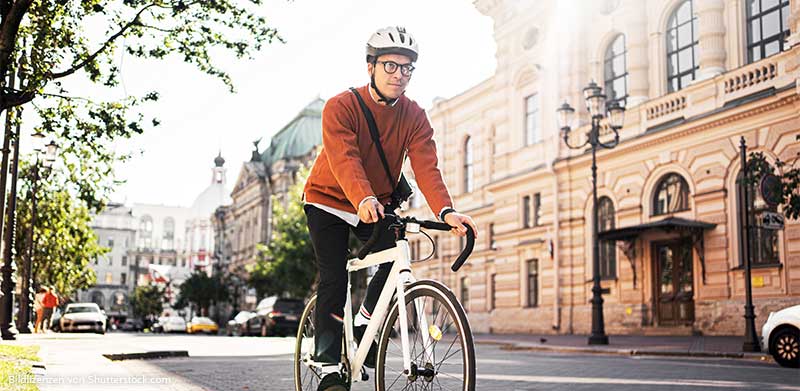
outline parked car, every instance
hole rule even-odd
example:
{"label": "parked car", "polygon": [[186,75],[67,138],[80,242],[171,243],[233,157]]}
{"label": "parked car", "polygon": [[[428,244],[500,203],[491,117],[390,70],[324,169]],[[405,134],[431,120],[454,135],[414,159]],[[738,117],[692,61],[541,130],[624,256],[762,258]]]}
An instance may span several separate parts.
{"label": "parked car", "polygon": [[144,323],[140,319],[128,318],[119,327],[120,330],[125,331],[131,331],[136,332],[143,331],[144,327]]}
{"label": "parked car", "polygon": [[241,311],[232,318],[232,319],[227,322],[226,329],[226,335],[231,336],[237,336],[245,334],[243,329],[245,326],[245,322],[257,315],[253,312],[247,311]]}
{"label": "parked car", "polygon": [[770,314],[766,322],[762,328],[762,350],[771,354],[776,362],[783,367],[796,368],[800,368],[800,305],[796,305]]}
{"label": "parked car", "polygon": [[304,308],[304,303],[302,299],[282,298],[271,296],[260,301],[256,309],[256,316],[248,320],[246,330],[249,335],[271,336],[275,335],[282,336],[292,335],[296,334],[299,323],[299,319]]}
{"label": "parked car", "polygon": [[191,334],[201,332],[211,334],[216,334],[219,330],[218,325],[214,321],[207,317],[194,317],[187,325],[186,331]]}
{"label": "parked car", "polygon": [[185,321],[182,317],[178,316],[170,316],[166,317],[159,318],[158,322],[162,332],[166,333],[177,332],[182,333],[187,331],[187,325]]}
{"label": "parked car", "polygon": [[72,303],[67,306],[59,321],[61,332],[86,331],[90,331],[101,334],[105,334],[107,319],[96,303]]}

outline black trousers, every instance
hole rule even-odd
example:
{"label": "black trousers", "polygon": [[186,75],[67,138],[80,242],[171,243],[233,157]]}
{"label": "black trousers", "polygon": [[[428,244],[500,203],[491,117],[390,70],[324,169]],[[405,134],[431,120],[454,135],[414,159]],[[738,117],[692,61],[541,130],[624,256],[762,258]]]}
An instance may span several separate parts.
{"label": "black trousers", "polygon": [[[349,252],[348,245],[349,234],[351,230],[362,243],[367,241],[371,235],[375,224],[367,224],[360,222],[355,228],[338,217],[311,205],[305,205],[304,210],[306,214],[310,236],[315,253],[319,276],[319,280],[314,324],[316,338],[315,361],[327,363],[339,363],[341,355],[344,309],[346,299],[348,275],[346,267]],[[372,313],[393,264],[389,262],[380,265],[378,270],[371,279],[363,305],[368,312]],[[384,235],[372,251],[375,252],[396,246],[393,235]]]}

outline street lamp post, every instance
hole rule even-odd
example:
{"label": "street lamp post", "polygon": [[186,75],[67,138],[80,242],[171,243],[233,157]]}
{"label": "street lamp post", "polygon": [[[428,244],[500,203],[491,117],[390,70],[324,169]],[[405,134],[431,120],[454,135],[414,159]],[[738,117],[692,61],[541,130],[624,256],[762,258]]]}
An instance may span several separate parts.
{"label": "street lamp post", "polygon": [[[13,293],[16,282],[16,268],[12,257],[13,252],[16,222],[16,188],[18,172],[20,137],[20,125],[17,121],[16,131],[13,135],[7,131],[6,138],[13,138],[14,144],[14,153],[10,171],[11,176],[10,193],[8,197],[8,207],[4,210],[5,215],[4,224],[1,224],[4,245],[3,250],[2,282],[0,286],[2,293],[0,300],[0,335],[3,340],[15,340],[17,332],[13,323],[13,312],[14,300]],[[0,183],[3,187],[0,192],[3,197],[0,201],[0,205],[5,205],[5,181],[0,179]],[[10,173],[5,170],[7,166],[3,165],[3,171],[0,175],[4,178]]]}
{"label": "street lamp post", "polygon": [[[608,345],[608,338],[604,329],[602,289],[600,283],[599,244],[598,238],[597,177],[596,150],[600,147],[607,149],[613,149],[619,142],[619,135],[618,130],[623,127],[624,115],[624,109],[616,102],[612,101],[609,105],[606,114],[606,97],[599,86],[593,80],[583,91],[586,106],[591,116],[591,127],[587,134],[587,140],[579,145],[570,145],[571,120],[575,110],[566,102],[557,109],[559,124],[565,144],[571,149],[582,149],[590,145],[592,156],[592,189],[593,193],[592,216],[592,242],[593,248],[592,261],[593,267],[592,308],[592,330],[588,340],[588,345]],[[608,124],[614,134],[614,140],[608,144],[600,141],[601,120],[608,118]]]}
{"label": "street lamp post", "polygon": [[18,321],[18,332],[27,334],[31,333],[31,326],[30,322],[32,310],[33,294],[31,288],[33,284],[32,277],[32,272],[34,245],[34,231],[36,223],[36,210],[38,182],[40,178],[40,165],[46,170],[44,174],[46,177],[55,160],[58,146],[52,141],[43,148],[42,144],[44,136],[40,131],[32,135],[34,138],[34,152],[36,156],[33,168],[33,178],[31,190],[31,216],[30,225],[27,235],[27,247],[23,265],[23,273],[21,286],[20,307]]}

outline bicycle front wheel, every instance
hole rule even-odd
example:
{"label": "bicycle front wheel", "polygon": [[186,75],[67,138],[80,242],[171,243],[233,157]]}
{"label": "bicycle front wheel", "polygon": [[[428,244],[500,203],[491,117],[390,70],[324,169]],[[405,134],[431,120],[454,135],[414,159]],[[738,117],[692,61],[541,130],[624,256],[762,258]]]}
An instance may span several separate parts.
{"label": "bicycle front wheel", "polygon": [[[421,280],[406,287],[405,295],[411,363],[411,373],[405,375],[403,365],[403,353],[398,301],[394,302],[382,330],[376,364],[376,390],[452,390],[475,391],[475,357],[473,339],[467,316],[454,294],[444,285],[436,281]],[[427,342],[422,325],[427,324]]]}
{"label": "bicycle front wheel", "polygon": [[299,324],[296,339],[296,343],[294,355],[294,369],[295,391],[316,391],[321,379],[321,374],[313,367],[308,365],[307,361],[312,358],[314,350],[314,340],[316,333],[314,323],[314,315],[317,298],[314,294],[307,304],[302,314]]}

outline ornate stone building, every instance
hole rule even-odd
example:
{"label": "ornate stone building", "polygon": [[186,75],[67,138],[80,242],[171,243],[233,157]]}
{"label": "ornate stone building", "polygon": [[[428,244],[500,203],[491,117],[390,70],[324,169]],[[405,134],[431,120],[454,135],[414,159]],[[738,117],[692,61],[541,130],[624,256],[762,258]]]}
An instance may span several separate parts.
{"label": "ornate stone building", "polygon": [[230,257],[231,261],[228,269],[233,273],[245,278],[247,266],[256,262],[256,245],[268,243],[271,233],[271,220],[272,196],[282,202],[286,202],[286,192],[295,179],[295,174],[301,166],[309,164],[316,156],[317,148],[321,143],[321,113],[325,102],[321,99],[317,98],[300,111],[294,118],[271,138],[269,146],[263,152],[259,152],[257,141],[250,161],[242,165],[231,196],[233,201],[228,210],[221,213],[214,224],[218,227],[227,226],[231,235],[217,235],[219,241],[229,244],[232,249]]}
{"label": "ornate stone building", "polygon": [[[464,303],[476,332],[587,333],[591,330],[592,216],[591,152],[567,149],[556,124],[556,108],[565,100],[578,109],[570,143],[579,144],[589,127],[581,90],[592,79],[604,88],[604,93],[627,108],[618,147],[598,152],[598,190],[601,232],[600,259],[607,333],[684,334],[743,334],[744,278],[739,230],[742,218],[737,180],[740,170],[738,143],[743,136],[751,151],[762,152],[770,162],[795,160],[800,150],[800,18],[800,0],[620,0],[557,2],[522,2],[498,0],[476,0],[475,6],[494,21],[497,67],[495,75],[453,98],[437,100],[429,113],[436,133],[441,166],[458,208],[474,217],[482,233],[471,260],[457,275],[448,269],[458,251],[459,240],[450,236],[433,236],[439,246],[431,259],[420,264],[421,273],[448,283]],[[757,230],[750,242],[754,251],[753,289],[757,331],[770,312],[800,301],[800,222],[787,220],[784,231]],[[432,252],[427,238],[419,235],[411,240],[412,253],[424,257]],[[432,213],[419,201],[407,211],[424,217]],[[765,206],[759,197],[747,209],[758,214]],[[604,130],[602,140],[609,141],[610,133]]]}

